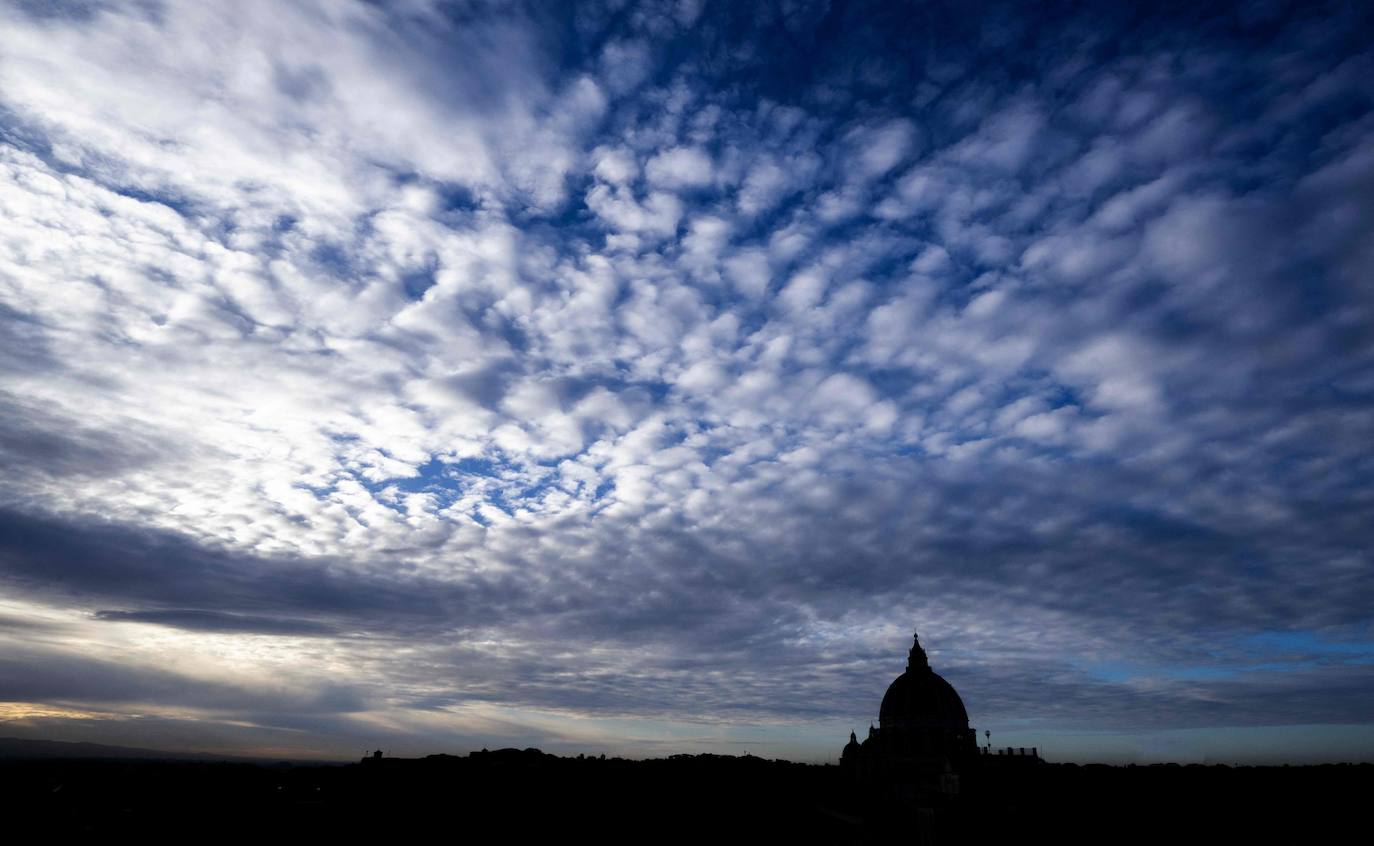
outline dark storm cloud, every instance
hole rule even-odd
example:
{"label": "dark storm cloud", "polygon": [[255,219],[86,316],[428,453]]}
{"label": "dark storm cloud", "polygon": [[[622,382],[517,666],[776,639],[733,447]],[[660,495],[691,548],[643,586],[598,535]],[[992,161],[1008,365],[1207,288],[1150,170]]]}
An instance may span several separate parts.
{"label": "dark storm cloud", "polygon": [[[92,520],[73,521],[0,510],[0,573],[13,590],[95,606],[111,603],[142,603],[153,607],[135,610],[97,610],[97,620],[143,622],[202,631],[239,631],[269,634],[324,634],[344,628],[398,632],[414,629],[489,624],[520,591],[515,584],[475,580],[462,585],[382,574],[347,575],[328,561],[260,557],[208,547],[174,533],[123,526]],[[348,621],[344,627],[330,621]]]}
{"label": "dark storm cloud", "polygon": [[30,483],[95,476],[112,476],[174,457],[177,451],[174,446],[160,443],[149,432],[104,430],[83,425],[82,421],[23,403],[17,397],[0,395],[0,402],[9,413],[0,422],[0,457],[12,477],[23,477]]}

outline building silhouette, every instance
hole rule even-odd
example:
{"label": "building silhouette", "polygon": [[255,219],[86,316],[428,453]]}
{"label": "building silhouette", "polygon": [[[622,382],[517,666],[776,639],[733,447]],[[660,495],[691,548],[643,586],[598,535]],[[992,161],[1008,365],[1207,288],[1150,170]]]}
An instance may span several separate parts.
{"label": "building silhouette", "polygon": [[964,782],[977,773],[1040,761],[1037,750],[992,750],[977,745],[977,731],[971,728],[963,701],[953,686],[930,667],[928,657],[915,635],[905,670],[889,686],[880,705],[878,727],[871,726],[862,742],[853,731],[841,754],[841,768],[850,784],[868,807],[870,818],[883,818],[889,824],[899,824],[915,834],[918,843],[936,843],[957,812]]}

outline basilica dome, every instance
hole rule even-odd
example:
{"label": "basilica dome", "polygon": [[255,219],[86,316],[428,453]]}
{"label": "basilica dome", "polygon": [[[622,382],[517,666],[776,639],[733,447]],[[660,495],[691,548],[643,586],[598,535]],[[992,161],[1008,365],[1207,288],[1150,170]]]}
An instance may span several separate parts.
{"label": "basilica dome", "polygon": [[880,708],[880,728],[885,729],[948,729],[968,731],[968,717],[963,702],[953,687],[930,668],[927,657],[917,637],[910,652],[907,669],[892,682],[883,698]]}

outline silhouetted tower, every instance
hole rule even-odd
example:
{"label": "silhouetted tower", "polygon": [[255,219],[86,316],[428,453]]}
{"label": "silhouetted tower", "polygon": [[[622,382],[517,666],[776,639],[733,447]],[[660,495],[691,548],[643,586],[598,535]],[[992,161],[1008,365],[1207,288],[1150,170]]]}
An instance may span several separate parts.
{"label": "silhouetted tower", "polygon": [[857,775],[861,747],[857,739],[855,732],[851,731],[850,739],[843,749],[840,758],[840,763],[843,770],[852,777]]}

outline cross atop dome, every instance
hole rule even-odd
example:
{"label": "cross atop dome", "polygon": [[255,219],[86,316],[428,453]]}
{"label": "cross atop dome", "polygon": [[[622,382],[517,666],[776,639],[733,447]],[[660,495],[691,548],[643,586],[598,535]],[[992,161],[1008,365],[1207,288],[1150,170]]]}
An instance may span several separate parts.
{"label": "cross atop dome", "polygon": [[908,661],[907,670],[910,671],[921,669],[929,670],[929,664],[927,656],[919,641],[919,633],[913,633],[913,645],[910,651]]}

